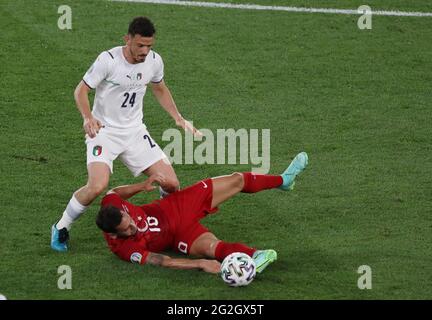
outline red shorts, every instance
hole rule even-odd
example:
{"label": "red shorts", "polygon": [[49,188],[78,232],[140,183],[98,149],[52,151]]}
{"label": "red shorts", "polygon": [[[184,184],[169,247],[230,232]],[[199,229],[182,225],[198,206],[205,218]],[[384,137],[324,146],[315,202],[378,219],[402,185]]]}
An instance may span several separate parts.
{"label": "red shorts", "polygon": [[213,193],[213,184],[211,179],[206,179],[184,189],[169,195],[160,201],[160,206],[169,218],[174,234],[174,240],[173,249],[183,253],[188,254],[193,243],[198,237],[204,233],[209,232],[209,230],[200,224],[200,220],[210,213],[216,212],[219,208],[211,208],[212,197]]}

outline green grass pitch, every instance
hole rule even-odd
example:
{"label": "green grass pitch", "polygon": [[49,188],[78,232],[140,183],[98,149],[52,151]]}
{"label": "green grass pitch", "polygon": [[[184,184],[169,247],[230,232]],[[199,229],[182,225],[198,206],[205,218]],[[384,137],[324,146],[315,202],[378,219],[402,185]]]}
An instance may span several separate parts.
{"label": "green grass pitch", "polygon": [[[181,7],[102,1],[45,1],[1,0],[0,157],[1,172],[0,229],[0,292],[10,299],[430,299],[432,295],[432,187],[431,93],[432,73],[432,17],[373,17],[373,30],[358,30],[357,16]],[[242,194],[223,205],[218,213],[202,222],[223,240],[243,242],[261,248],[274,248],[280,258],[248,287],[235,289],[225,285],[219,277],[196,271],[182,271],[124,263],[111,254],[94,222],[100,196],[71,230],[71,251],[65,254],[54,253],[49,246],[51,224],[61,215],[72,193],[86,182],[85,148],[81,118],[73,101],[73,89],[101,51],[121,44],[128,22],[136,15],[148,15],[158,28],[155,49],[165,61],[165,79],[181,112],[199,128],[271,129],[271,173],[281,173],[296,153],[305,149],[310,157],[310,166],[299,178],[294,192],[286,193],[274,190],[252,195]],[[251,165],[176,165],[175,169],[183,187],[207,177],[250,170]],[[175,125],[148,91],[145,102],[145,121],[153,137],[163,146],[162,133]],[[271,0],[226,1],[227,2],[357,9],[365,1]],[[373,9],[432,12],[431,1],[376,0],[370,3]],[[72,7],[73,30],[57,29],[58,8],[62,3]],[[138,182],[118,160],[109,186]],[[72,290],[58,290],[59,265],[70,265],[73,273]],[[372,270],[372,290],[359,290],[357,268],[368,264]],[[147,202],[157,197],[157,193],[136,196],[135,202]]]}

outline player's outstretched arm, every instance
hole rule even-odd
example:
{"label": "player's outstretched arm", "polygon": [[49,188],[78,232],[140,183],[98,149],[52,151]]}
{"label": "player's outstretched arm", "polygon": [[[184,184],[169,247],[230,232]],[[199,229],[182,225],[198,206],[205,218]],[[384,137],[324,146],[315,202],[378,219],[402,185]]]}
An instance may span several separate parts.
{"label": "player's outstretched arm", "polygon": [[209,273],[220,273],[220,263],[216,260],[196,259],[176,258],[172,258],[168,256],[160,254],[154,253],[149,253],[146,260],[146,263],[153,265],[177,269],[195,269],[202,270]]}
{"label": "player's outstretched arm", "polygon": [[172,96],[169,89],[165,83],[163,79],[161,82],[152,84],[152,90],[154,95],[160,104],[170,115],[174,120],[177,126],[182,127],[185,131],[189,131],[197,136],[202,136],[202,133],[194,127],[189,121],[185,120],[179,112]]}
{"label": "player's outstretched arm", "polygon": [[136,194],[140,192],[148,192],[153,190],[156,188],[153,183],[161,184],[165,181],[165,177],[160,174],[155,174],[151,176],[145,181],[140,183],[129,185],[120,186],[111,190],[106,194],[114,193],[118,194],[121,198],[125,200],[130,198]]}

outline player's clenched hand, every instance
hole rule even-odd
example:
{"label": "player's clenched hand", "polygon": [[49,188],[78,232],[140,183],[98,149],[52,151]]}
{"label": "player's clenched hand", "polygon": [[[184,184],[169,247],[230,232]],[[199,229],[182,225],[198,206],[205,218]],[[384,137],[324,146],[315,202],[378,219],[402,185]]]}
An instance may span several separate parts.
{"label": "player's clenched hand", "polygon": [[176,120],[176,125],[182,128],[186,131],[192,132],[191,133],[195,136],[197,136],[200,137],[204,135],[197,129],[187,120],[183,119],[185,118],[181,118]]}
{"label": "player's clenched hand", "polygon": [[99,131],[103,126],[100,121],[93,117],[89,117],[84,119],[83,127],[85,132],[87,133],[90,138],[94,138]]}
{"label": "player's clenched hand", "polygon": [[219,261],[215,260],[211,260],[201,259],[200,262],[200,266],[203,271],[216,274],[216,273],[220,273],[221,268],[221,264]]}
{"label": "player's clenched hand", "polygon": [[151,175],[143,184],[143,191],[148,192],[155,190],[157,188],[152,184],[155,183],[156,183],[160,185],[164,183],[165,181],[165,176],[159,173],[158,173]]}

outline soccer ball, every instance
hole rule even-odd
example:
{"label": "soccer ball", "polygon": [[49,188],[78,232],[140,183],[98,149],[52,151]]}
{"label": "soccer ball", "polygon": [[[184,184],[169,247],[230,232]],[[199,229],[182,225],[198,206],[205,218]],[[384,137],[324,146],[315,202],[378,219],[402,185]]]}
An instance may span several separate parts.
{"label": "soccer ball", "polygon": [[237,252],[229,255],[224,259],[221,265],[221,276],[224,282],[230,286],[236,287],[239,286],[245,286],[251,283],[255,277],[256,273],[256,268],[254,260],[251,257],[244,253]]}

